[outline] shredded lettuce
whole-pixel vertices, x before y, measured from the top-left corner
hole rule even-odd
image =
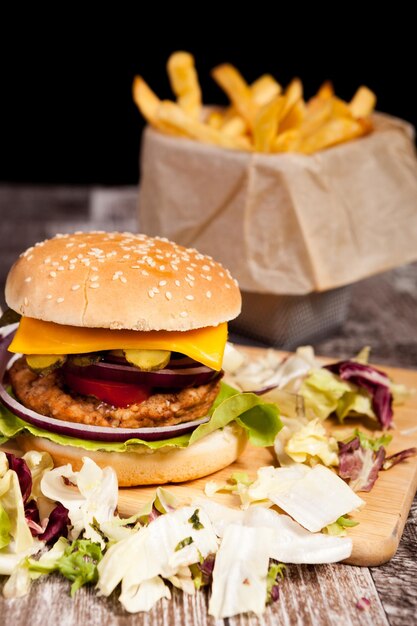
[[[91,441],[57,434],[36,427],[24,421],[13,414],[4,407],[0,406],[0,434],[9,439],[21,433],[28,432],[33,435],[43,437],[56,443],[78,447],[86,450],[123,451],[141,451],[145,448],[156,449],[168,446],[181,447],[186,447],[215,430],[226,426],[234,420],[246,430],[251,444],[258,446],[272,446],[275,436],[282,426],[279,417],[278,408],[273,404],[265,403],[257,395],[250,393],[243,394],[222,382],[220,391],[210,411],[211,417],[210,421],[197,427],[193,433],[158,441],[146,441],[135,438],[120,443]]]
[[[326,533],[332,536],[337,536],[342,537],[347,535],[346,528],[356,527],[359,523],[359,522],[352,519],[347,516],[341,516],[333,523],[328,525],[324,528],[322,532]]]
[[[311,465],[321,463],[327,466],[334,466],[338,465],[338,446],[335,438],[328,435],[325,429],[318,419],[313,419],[294,433],[287,441],[284,449],[286,454],[294,461],[300,463],[307,463]]]
[[[10,519],[8,514],[0,502],[0,550],[8,545],[10,542],[11,535],[10,534],[11,528],[11,524]]]

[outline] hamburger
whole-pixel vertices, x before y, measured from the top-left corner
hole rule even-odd
[[[3,342],[3,351],[9,343],[2,373],[1,399],[7,408],[0,418],[0,432],[5,440],[14,436],[22,450],[36,449],[49,452],[57,464],[71,463],[74,469],[80,469],[83,456],[91,456],[100,466],[113,465],[122,486],[185,481],[207,475],[232,463],[242,452],[249,438],[258,445],[270,445],[280,425],[275,407],[264,404],[255,394],[240,394],[222,382],[222,360],[227,338],[227,322],[239,314],[242,302],[238,285],[228,271],[210,257],[163,239],[128,233],[79,232],[69,235],[60,235],[37,244],[24,252],[10,270],[6,284],[6,302],[10,308],[21,316],[18,328],[9,332]]]

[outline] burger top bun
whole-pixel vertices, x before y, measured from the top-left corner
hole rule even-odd
[[[237,284],[228,271],[210,257],[161,238],[152,238],[142,234],[95,232],[85,233],[77,232],[70,235],[58,235],[52,239],[41,242],[25,251],[10,270],[6,285],[6,301],[9,307],[25,316],[56,323],[83,327],[116,329],[185,331],[218,324],[235,318],[241,311],[241,296]]]

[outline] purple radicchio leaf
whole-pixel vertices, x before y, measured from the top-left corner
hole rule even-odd
[[[274,584],[270,591],[270,598],[271,602],[275,602],[279,600],[280,590],[279,586],[278,584]]]
[[[30,470],[27,464],[23,458],[16,457],[16,456],[10,453],[6,453],[7,461],[8,459],[9,469],[15,471],[17,475],[19,483],[23,501],[25,504],[28,499],[31,493],[32,487],[32,478]]]
[[[31,500],[25,504],[24,511],[25,509],[25,518],[31,532],[32,536],[37,536],[45,531],[46,523],[42,526],[40,523],[39,511],[35,500]]]
[[[213,570],[214,569],[215,559],[215,555],[213,554],[209,554],[198,566],[202,573],[204,580],[204,582],[208,583],[211,579]]]
[[[69,513],[68,509],[60,503],[58,503],[51,513],[45,529],[43,533],[38,535],[38,539],[50,543],[56,541],[60,536],[67,537],[68,533],[68,527],[70,523],[68,512]]]
[[[365,597],[361,597],[356,603],[355,605],[357,609],[361,611],[365,611],[369,609],[371,605],[371,601],[369,599]]]
[[[337,375],[343,380],[350,382],[365,390],[370,394],[372,401],[372,408],[377,418],[383,429],[387,428],[391,425],[393,417],[392,403],[393,399],[390,387],[390,382],[388,376],[383,372],[366,364],[347,360],[349,361],[342,361],[325,366],[326,369]]]
[[[385,459],[385,449],[382,445],[376,452],[368,448],[363,448],[360,444],[359,437],[355,437],[351,442],[345,443],[339,443],[339,476],[344,479],[349,481],[349,486],[355,491],[369,492],[372,488],[377,480],[379,471],[381,470]]]
[[[413,447],[414,448],[405,449],[387,457],[384,461],[382,469],[387,470],[408,458],[417,454],[417,448]]]

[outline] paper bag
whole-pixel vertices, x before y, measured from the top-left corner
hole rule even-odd
[[[194,247],[222,262],[238,280],[241,288],[249,292],[279,294],[304,294],[332,289],[417,259],[417,168],[412,127],[403,121],[378,113],[374,116],[375,130],[369,135],[308,156],[294,153],[270,154],[250,153],[228,150],[186,139],[164,135],[150,128],[144,132],[141,160],[140,227],[146,234],[164,236],[188,247]]]

